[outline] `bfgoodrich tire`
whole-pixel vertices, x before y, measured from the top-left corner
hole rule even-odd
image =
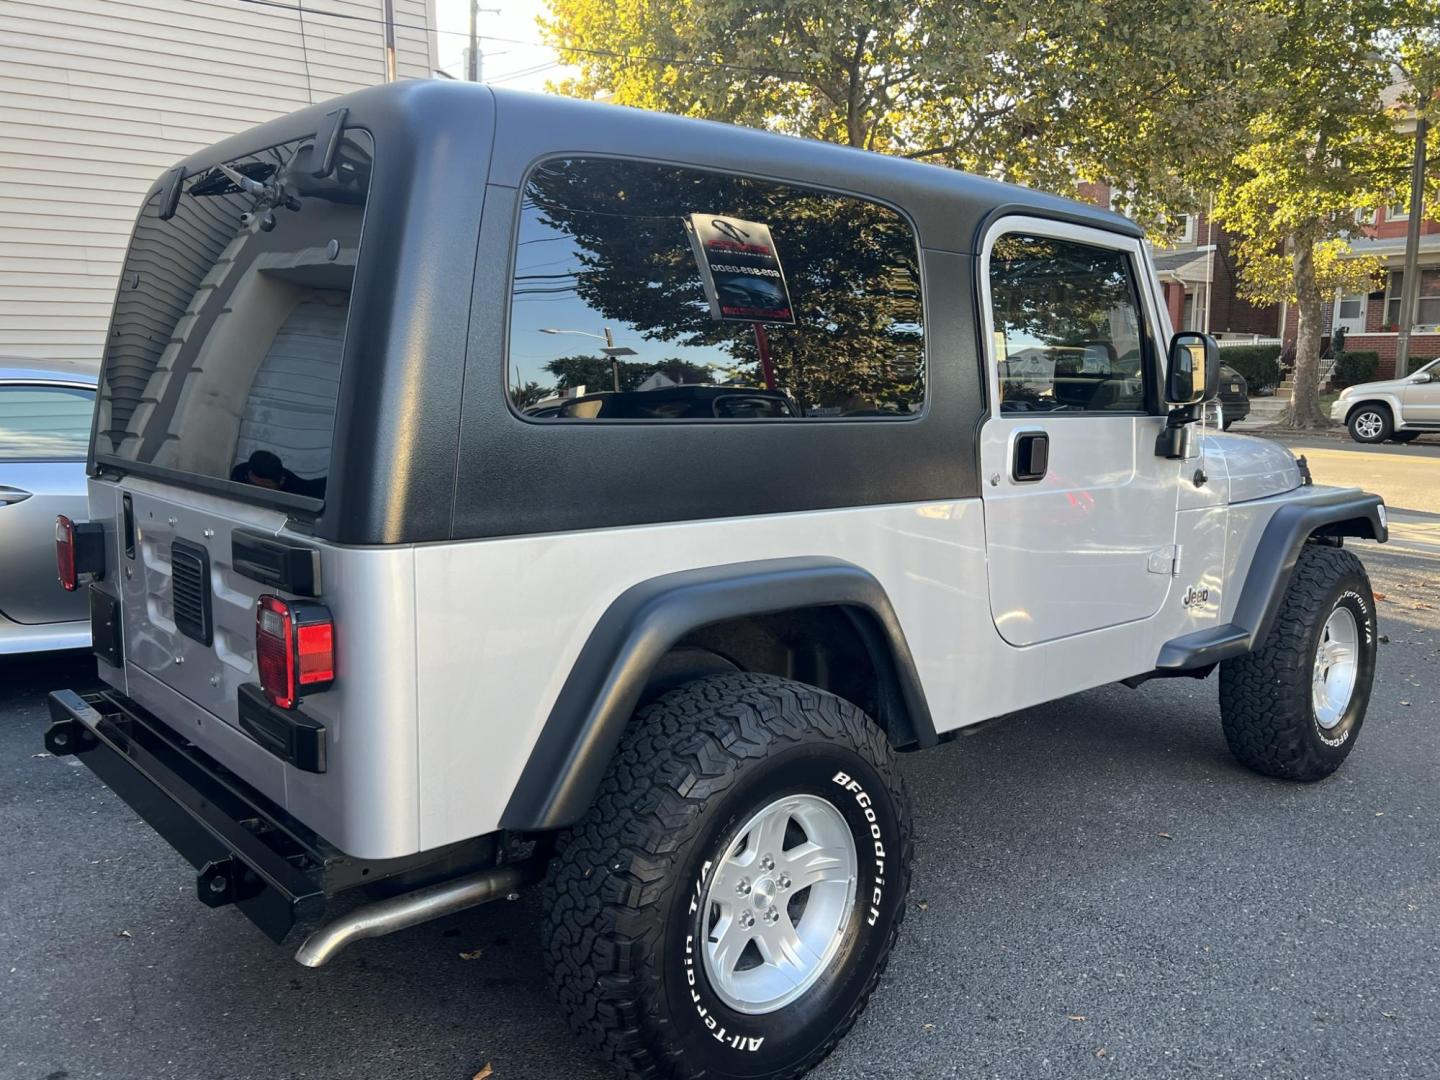
[[[1336,548],[1308,543],[1302,550],[1273,627],[1261,648],[1249,654],[1220,664],[1220,700],[1223,728],[1231,751],[1240,762],[1263,775],[1302,781],[1316,781],[1333,773],[1351,752],[1365,716],[1374,674],[1377,638],[1374,596],[1363,565],[1352,553]]]
[[[563,838],[546,889],[545,948],[555,987],[574,1029],[629,1078],[797,1078],[829,1053],[861,1013],[887,962],[904,912],[911,844],[909,803],[886,737],[856,706],[817,689],[769,676],[738,674],[703,678],[668,693],[635,716],[589,815]]]

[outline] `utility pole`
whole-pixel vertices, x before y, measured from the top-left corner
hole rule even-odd
[[[1418,265],[1418,253],[1425,178],[1428,125],[1426,109],[1429,103],[1426,97],[1417,93],[1415,144],[1404,269],[1399,331],[1396,345],[1395,378],[1405,379],[1409,370],[1409,352],[1411,329],[1417,313],[1419,280]]]
[[[385,76],[387,82],[393,82],[397,79],[396,62],[396,45],[393,0],[384,0],[383,7],[385,54]]]
[[[467,79],[472,82],[481,82],[483,75],[483,55],[480,50],[478,30],[478,17],[481,12],[498,15],[501,11],[496,8],[480,8],[477,0],[470,0],[469,11],[469,47]]]
[[[614,392],[620,392],[619,360],[616,354],[612,330],[607,326],[603,328],[606,345],[606,354],[610,357],[612,373],[612,383]]]

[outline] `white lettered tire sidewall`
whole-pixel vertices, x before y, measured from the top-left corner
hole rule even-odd
[[[903,828],[896,801],[880,774],[862,757],[843,747],[810,743],[761,761],[713,806],[701,826],[686,871],[686,887],[676,892],[667,921],[662,992],[677,1033],[686,1044],[685,1057],[692,1065],[705,1061],[719,1076],[784,1075],[825,1043],[866,992],[873,974],[887,950],[904,896],[906,880],[902,864]],[[850,827],[858,858],[855,900],[835,953],[816,982],[797,1000],[768,1014],[746,1014],[728,1007],[710,985],[702,955],[708,913],[702,899],[728,839],[754,812],[776,799],[793,794],[810,794],[826,800],[839,810]]]
[[[1328,753],[1348,752],[1348,743],[1357,733],[1365,715],[1374,675],[1377,645],[1377,622],[1373,600],[1368,589],[1363,591],[1350,582],[1346,582],[1326,616],[1344,606],[1354,617],[1359,634],[1356,678],[1347,707],[1337,723],[1328,730],[1321,725],[1312,699],[1310,713],[1315,735]],[[1321,642],[1321,633],[1318,627],[1312,641],[1309,658],[1313,667]]]

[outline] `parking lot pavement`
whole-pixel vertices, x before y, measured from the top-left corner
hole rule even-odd
[[[1349,448],[1329,442],[1308,452],[1318,480],[1378,489],[1398,509],[1391,545],[1358,545],[1380,596],[1381,661],[1370,714],[1353,756],[1335,777],[1310,787],[1265,781],[1230,760],[1218,725],[1215,680],[1151,682],[1137,692],[1110,686],[1033,709],[904,762],[918,817],[915,874],[907,920],[891,966],[864,1018],[816,1077],[1060,1079],[1079,1077],[1435,1080],[1440,1065],[1440,709],[1440,496],[1422,481],[1438,453],[1422,448]],[[304,970],[235,913],[197,904],[192,871],[79,764],[42,753],[45,690],[93,683],[85,657],[0,662],[0,1078],[23,1080],[370,1080],[467,1080],[489,1062],[497,1080],[584,1080],[608,1075],[570,1039],[546,988],[538,945],[538,900],[495,904],[352,948],[325,970]]]

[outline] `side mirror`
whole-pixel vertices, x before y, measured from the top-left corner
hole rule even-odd
[[[1425,384],[1433,382],[1432,377],[1429,373],[1419,373],[1410,377],[1410,382],[1416,384]]]
[[[1182,331],[1175,334],[1170,343],[1165,392],[1166,402],[1175,407],[1194,406],[1218,396],[1220,372],[1219,348],[1214,338],[1207,334],[1193,331]]]

